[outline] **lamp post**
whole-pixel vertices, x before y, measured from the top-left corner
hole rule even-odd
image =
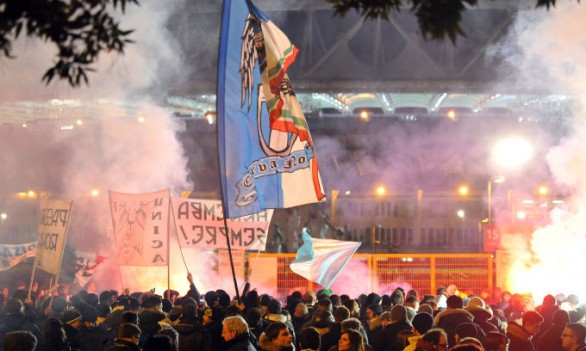
[[[506,180],[504,176],[494,176],[489,179],[487,187],[487,224],[490,225],[492,224],[492,183],[502,183]]]

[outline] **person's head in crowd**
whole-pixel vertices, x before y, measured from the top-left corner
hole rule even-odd
[[[238,315],[232,316],[226,317],[223,321],[222,338],[227,342],[235,338],[240,335],[249,333],[249,329],[247,323],[244,318]]]
[[[204,298],[206,305],[210,307],[217,306],[219,305],[219,296],[216,291],[209,291],[205,293]]]
[[[415,315],[412,321],[412,329],[415,334],[422,335],[428,331],[433,328],[434,320],[432,315],[426,312],[420,312]]]
[[[24,316],[24,305],[21,299],[13,298],[9,299],[5,307],[4,312],[6,315],[19,316]]]
[[[416,290],[412,289],[408,290],[405,296],[407,297],[405,298],[412,296],[416,298],[418,301],[419,299],[418,292]]]
[[[141,333],[141,329],[135,324],[130,323],[126,323],[120,325],[117,339],[133,343],[137,345],[138,345]]]
[[[474,344],[469,344],[471,343],[467,344],[459,344],[455,346],[450,350],[455,351],[485,351],[481,346]]]
[[[289,348],[293,347],[293,338],[288,329],[286,324],[279,322],[274,322],[267,326],[264,332],[264,335],[269,342],[276,346],[280,348]],[[262,334],[261,336],[261,340],[259,340],[262,344]]]
[[[246,321],[250,328],[255,328],[261,325],[262,323],[262,316],[261,312],[259,308],[249,308],[251,309],[247,309],[244,316]]]
[[[392,306],[399,305],[403,305],[405,296],[404,297],[404,292],[398,288],[394,290],[390,297]]]
[[[261,306],[265,306],[265,308],[272,299],[274,299],[269,295],[267,294],[263,294],[259,296],[259,302]]]
[[[448,338],[446,333],[443,329],[439,328],[435,328],[428,330],[418,342],[418,347],[420,342],[425,345],[426,344],[430,346],[432,350],[445,351],[449,350]]]
[[[552,323],[557,326],[564,326],[570,323],[570,317],[568,312],[560,309],[555,311],[552,318]]]
[[[300,318],[308,315],[309,313],[309,311],[307,305],[304,303],[298,303],[295,307],[293,317],[298,318]]]
[[[418,311],[418,313],[424,312],[429,314],[433,316],[434,312],[434,310],[432,306],[428,303],[423,303],[425,304],[420,304]]]
[[[127,311],[122,314],[121,320],[121,324],[124,324],[129,323],[138,325],[139,320],[138,319],[138,314],[135,312]]]
[[[324,328],[328,327],[334,323],[334,318],[332,314],[330,312],[326,311],[316,311],[313,316],[312,319],[312,326],[316,327],[317,328]]]
[[[343,304],[350,312],[350,316],[353,317],[360,317],[360,308],[358,302],[354,299],[349,299],[345,301],[344,300]]]
[[[354,329],[349,329],[342,332],[338,342],[338,351],[364,351],[364,344],[363,337],[361,333]]]
[[[352,317],[341,322],[341,330],[344,331],[350,329],[360,330],[361,326],[361,322],[358,318]]]
[[[322,290],[318,290],[317,294],[316,292],[317,299],[318,301],[324,298],[329,298],[332,294],[332,290],[330,289],[320,289]]]
[[[125,300],[127,301],[124,304],[124,310],[127,311],[135,312],[137,313],[140,309],[140,305],[139,300],[133,297],[129,297]]]
[[[522,325],[525,330],[531,335],[535,335],[539,330],[540,327],[544,320],[543,318],[538,312],[534,311],[528,311],[523,315],[522,320]]]
[[[259,296],[257,291],[256,290],[252,290],[247,293],[243,300],[243,304],[245,305],[246,309],[253,308],[258,308],[259,306],[259,301],[258,303]]]
[[[416,296],[408,296],[405,298],[404,305],[412,308],[417,311],[418,310],[420,305],[418,300]]]
[[[399,304],[392,307],[391,312],[391,316],[390,316],[393,323],[398,322],[404,322],[408,320],[407,315],[407,310],[404,306]]]
[[[170,312],[173,306],[172,302],[170,300],[166,299],[162,299],[162,311],[166,313]]]
[[[34,334],[29,331],[17,331],[13,332],[5,333],[3,340],[3,351],[35,351],[37,344],[37,339]]]
[[[420,305],[423,304],[427,303],[431,301],[434,301],[435,297],[433,295],[427,294],[423,296],[423,297],[420,301]]]
[[[90,328],[95,327],[98,318],[98,314],[95,309],[91,308],[87,308],[82,311],[82,323],[85,327]]]
[[[367,296],[366,303],[367,306],[371,305],[380,304],[381,304],[382,300],[382,297],[376,293],[372,292]]]
[[[336,308],[333,315],[334,315],[334,319],[336,323],[340,323],[344,320],[349,318],[350,317],[350,313],[348,309],[344,306],[340,306]]]
[[[469,344],[473,344],[481,348],[483,348],[483,346],[481,342],[478,338],[472,337],[463,337],[465,338],[461,338],[457,344],[464,344],[462,345]]]
[[[223,316],[222,308],[218,306],[214,306],[216,307],[209,307],[204,310],[203,319],[203,321],[204,325],[208,325],[212,323],[221,323]]]
[[[337,308],[337,307],[341,306],[341,301],[340,296],[336,294],[333,294],[329,296],[329,298],[333,306],[333,308]]]
[[[272,299],[267,305],[267,310],[269,314],[282,314],[283,308],[282,310],[282,305],[280,301],[276,299]]]
[[[80,327],[82,315],[78,311],[74,310],[68,310],[63,313],[61,318],[62,322],[70,326],[71,327],[76,329]]]
[[[307,350],[318,351],[321,346],[321,336],[318,330],[312,327],[309,327],[302,330],[299,336],[299,343],[301,350]]]
[[[98,306],[99,302],[99,297],[97,294],[93,293],[90,293],[86,296],[85,301],[85,302],[94,308],[95,308]]]
[[[54,346],[65,346],[67,341],[65,331],[63,327],[63,323],[59,319],[55,318],[50,318],[43,327],[42,334],[42,338],[45,343],[50,343]]]
[[[218,295],[218,304],[224,308],[228,307],[230,305],[231,301],[230,295],[225,291],[220,289],[216,291]]]
[[[386,311],[382,313],[380,317],[381,321],[381,326],[384,328],[393,323],[392,319],[392,315],[390,311]]]
[[[144,351],[176,351],[177,349],[172,340],[169,336],[165,335],[155,335],[148,338],[145,343],[142,349]]]
[[[356,300],[358,303],[360,307],[368,305],[368,296],[365,294],[360,294]]]
[[[333,310],[333,306],[332,302],[329,298],[325,297],[325,298],[320,299],[317,304],[316,309],[318,311],[326,311],[331,313]]]
[[[240,311],[236,305],[229,305],[225,310],[224,317],[234,316],[241,315]],[[288,312],[287,310],[283,310],[282,314],[287,316]]]
[[[192,320],[196,318],[197,310],[197,305],[194,303],[187,303],[183,305],[181,314],[179,318],[180,320],[184,321],[188,320]]]
[[[463,308],[463,298],[457,295],[452,295],[447,298],[447,308],[451,309],[460,308],[460,309]]]
[[[409,306],[404,306],[406,310],[407,314],[407,321],[410,322],[411,322],[417,312],[416,310]]]
[[[461,340],[465,338],[470,338],[481,339],[484,337],[484,333],[479,326],[474,323],[470,322],[465,322],[458,324],[455,330],[454,339],[459,344]]]
[[[312,307],[315,303],[317,300],[316,294],[312,291],[308,291],[303,295],[302,299],[304,303],[310,307]]]
[[[367,307],[366,312],[366,318],[367,316],[368,320],[371,320],[378,317],[382,314],[383,310],[381,305],[377,304],[375,304]]]
[[[581,350],[585,346],[586,332],[586,328],[584,325],[577,323],[569,323],[564,329],[562,333],[561,338],[562,348],[567,351],[572,351]]]
[[[144,309],[149,309],[153,310],[162,311],[162,300],[160,296],[156,295],[152,295],[144,299],[142,304]]]
[[[99,304],[96,310],[98,319],[98,324],[100,324],[111,314],[112,310],[109,304]]]
[[[112,304],[114,300],[114,296],[112,292],[109,290],[105,290],[107,291],[102,291],[99,296],[99,302],[100,304],[104,304],[111,305]]]
[[[483,340],[483,346],[486,351],[507,351],[509,342],[507,337],[503,334],[498,332],[488,332],[485,336]]]
[[[383,310],[388,310],[392,305],[391,301],[391,297],[389,295],[385,294],[381,296],[381,305],[383,306]]]
[[[174,328],[170,327],[164,327],[156,333],[158,334],[156,335],[164,335],[168,336],[171,340],[176,349],[179,347],[179,335],[177,331]]]

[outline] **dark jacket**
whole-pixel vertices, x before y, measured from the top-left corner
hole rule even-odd
[[[28,331],[32,333],[38,340],[42,340],[40,330],[37,325],[33,323],[26,319],[24,315],[13,314],[9,314],[5,316],[4,321],[0,325],[0,349],[3,344],[4,335],[7,333],[17,331]]]
[[[454,338],[456,329],[461,323],[468,322],[473,322],[474,316],[469,312],[463,309],[459,308],[448,308],[437,315],[434,320],[436,327],[440,328],[445,330],[448,336],[448,343],[451,345],[455,345],[455,338]]]
[[[106,343],[109,340],[107,330],[102,325],[91,328],[84,326],[80,326],[79,337],[79,347],[80,351],[103,351]]]
[[[508,325],[507,332],[506,336],[509,338],[510,342],[508,351],[535,351],[534,347],[531,341],[531,334],[522,326],[511,320]]]
[[[215,348],[212,342],[209,332],[204,328],[198,324],[196,318],[189,318],[180,319],[179,324],[175,325],[175,329],[179,335],[179,351],[213,351]]]
[[[113,346],[105,350],[108,351],[141,351],[140,347],[132,342],[128,342],[123,340],[116,340]]]
[[[257,351],[251,342],[249,334],[240,334],[233,339],[225,343],[225,351]]]
[[[146,334],[147,337],[155,335],[162,328],[158,323],[166,318],[166,314],[163,312],[156,309],[145,309],[139,313],[139,326],[143,334]]]
[[[396,345],[395,340],[400,332],[404,330],[411,330],[412,326],[410,322],[406,321],[398,321],[391,324],[384,328],[385,336],[385,351],[403,351],[401,350],[396,350]]]

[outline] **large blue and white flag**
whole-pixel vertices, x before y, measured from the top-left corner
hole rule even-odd
[[[312,140],[302,111],[287,75],[287,70],[296,58],[297,50],[283,33],[249,0],[224,0],[219,57],[217,102],[218,132],[223,198],[226,218],[240,217],[272,208],[286,208],[325,200]]]
[[[329,288],[352,256],[357,250],[361,244],[360,242],[334,240],[332,239],[320,239],[312,238],[305,227],[302,231],[303,245],[298,249],[296,258],[290,265],[291,270],[297,274],[309,280],[317,283],[325,288]]]

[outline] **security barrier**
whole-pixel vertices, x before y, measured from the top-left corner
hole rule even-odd
[[[388,294],[398,286],[408,289],[415,289],[421,297],[425,294],[435,295],[437,287],[455,284],[462,291],[470,290],[478,294],[484,289],[493,289],[493,256],[489,254],[355,254],[333,284],[332,290],[339,295],[345,293],[355,298],[361,293],[367,294],[374,291],[380,294]],[[254,288],[256,282],[263,280],[262,286],[273,285],[268,290],[273,292],[282,301],[295,290],[316,292],[323,287],[302,277],[291,271],[289,265],[295,258],[295,254],[264,254],[256,255],[250,254],[247,259],[248,265],[248,278]]]

